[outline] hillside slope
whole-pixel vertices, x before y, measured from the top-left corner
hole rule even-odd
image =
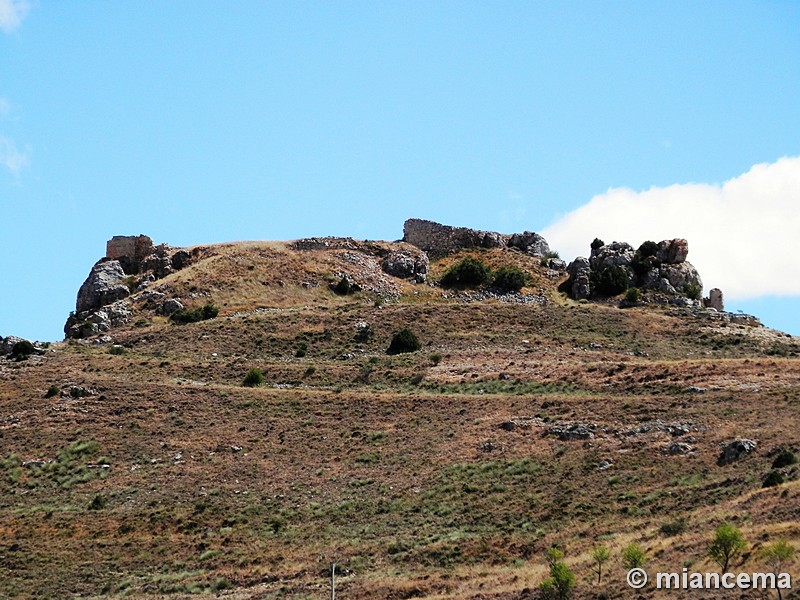
[[[337,589],[340,598],[531,598],[546,573],[544,551],[557,543],[578,575],[576,597],[634,596],[626,587],[618,553],[633,540],[648,552],[648,570],[717,570],[705,556],[712,530],[724,520],[741,527],[751,546],[738,570],[762,570],[756,549],[782,537],[800,546],[800,485],[796,465],[779,468],[784,484],[761,487],[780,451],[800,452],[800,341],[735,315],[652,303],[621,310],[616,302],[573,302],[556,290],[567,276],[533,256],[505,247],[463,249],[431,262],[426,284],[387,274],[380,265],[391,251],[413,252],[406,244],[323,239],[305,243],[253,242],[190,248],[191,262],[136,290],[127,299],[131,315],[114,328],[52,345],[42,354],[0,365],[0,598],[116,597],[151,598],[210,593],[233,598],[325,598],[331,562],[343,566]],[[516,294],[447,290],[435,284],[447,268],[468,255],[495,267],[513,265],[529,273],[528,285]],[[220,312],[213,318],[179,325],[164,314],[163,301],[178,298],[186,310],[213,304]],[[422,341],[421,351],[395,355],[385,353],[393,334],[408,326]],[[601,584],[595,587],[589,552],[600,541],[614,554]],[[738,439],[754,440],[756,449],[727,464],[718,464],[722,446]],[[242,385],[248,369],[261,369],[266,381],[256,388]],[[361,289],[341,296],[331,289],[347,277]]]

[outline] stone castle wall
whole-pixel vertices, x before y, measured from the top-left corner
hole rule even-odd
[[[433,257],[440,257],[462,249],[479,248],[511,247],[516,248],[533,256],[542,256],[549,251],[549,247],[543,237],[533,232],[518,233],[510,235],[495,232],[443,225],[432,221],[420,219],[408,219],[404,224],[404,235],[403,240],[423,250]]]

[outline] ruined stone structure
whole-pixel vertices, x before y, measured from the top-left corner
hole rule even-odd
[[[542,257],[550,251],[549,246],[544,238],[538,234],[529,231],[508,235],[495,232],[443,225],[432,221],[419,219],[408,219],[404,225],[404,241],[425,251],[433,258],[441,257],[462,249],[479,248],[516,248],[532,256]]]
[[[148,256],[153,253],[154,246],[151,238],[144,235],[137,236],[113,236],[111,240],[107,241],[106,248],[106,257],[112,260],[118,260],[126,274],[137,274],[141,263]]]

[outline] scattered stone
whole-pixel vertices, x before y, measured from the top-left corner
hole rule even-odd
[[[708,390],[707,389],[703,387],[693,386],[688,386],[685,391],[689,393],[704,393]]]
[[[613,462],[609,459],[606,459],[601,461],[598,465],[598,469],[601,470],[606,470],[613,466]]]
[[[717,462],[720,467],[737,461],[743,458],[753,452],[757,446],[756,442],[749,439],[737,439],[724,446]]]
[[[239,445],[231,445],[230,448],[232,452],[237,453],[242,451],[243,449],[243,447]]]
[[[563,441],[594,439],[596,426],[592,424],[586,424],[574,423],[572,424],[554,424],[549,429],[549,433],[556,436]]]
[[[95,395],[96,393],[93,389],[82,386],[72,386],[69,391],[70,397],[75,398],[80,398],[89,397]]]
[[[684,455],[690,453],[695,449],[690,444],[683,442],[672,442],[667,448],[667,453],[670,455]]]

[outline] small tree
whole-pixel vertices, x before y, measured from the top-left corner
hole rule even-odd
[[[746,547],[746,542],[740,530],[729,523],[723,523],[716,529],[714,537],[709,547],[708,552],[709,557],[721,567],[723,573],[727,572],[730,561],[739,556]]]
[[[263,372],[259,369],[254,367],[249,369],[243,381],[243,385],[247,387],[255,387],[259,386],[264,383],[265,379]]]
[[[601,544],[594,547],[591,552],[591,556],[595,564],[594,569],[598,577],[597,582],[600,583],[601,579],[603,565],[610,557],[610,551],[607,546]]]
[[[636,568],[642,568],[646,562],[646,554],[643,548],[636,542],[632,542],[623,549],[622,556],[622,563],[625,569],[628,570]]]
[[[564,553],[554,546],[547,550],[547,560],[550,572],[550,577],[541,582],[540,589],[545,597],[557,600],[566,600],[570,597],[575,586],[576,578],[575,573],[561,560],[564,556]]]
[[[796,554],[796,548],[785,540],[779,540],[763,547],[760,552],[760,556],[764,562],[768,565],[776,576],[784,570],[784,567],[792,561]],[[779,600],[782,600],[782,595],[779,587],[777,591]]]
[[[389,347],[386,352],[391,355],[414,352],[421,349],[421,344],[415,333],[408,328],[404,328],[394,334]]]

